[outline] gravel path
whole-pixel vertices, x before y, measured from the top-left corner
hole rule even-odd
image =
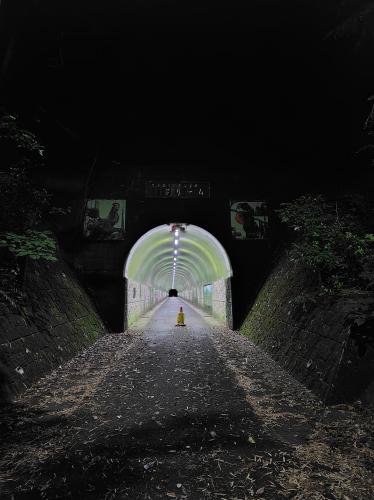
[[[133,499],[166,499],[170,498],[203,499],[291,498],[302,492],[295,484],[295,470],[302,467],[302,457],[296,457],[296,451],[306,443],[323,411],[321,404],[314,397],[246,339],[234,332],[220,328],[208,317],[204,317],[193,307],[177,298],[170,298],[125,334],[105,336],[88,350],[42,380],[22,396],[22,402],[3,411],[2,426],[3,441],[0,464],[1,498],[18,499],[28,498]],[[174,327],[180,304],[185,308],[187,327]],[[309,496],[306,492],[301,498],[340,498],[335,496]]]

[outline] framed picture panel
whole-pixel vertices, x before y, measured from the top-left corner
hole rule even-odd
[[[88,200],[86,204],[83,233],[85,238],[93,240],[120,240],[124,239],[125,231],[125,218],[126,200],[121,200],[94,199],[96,200]]]
[[[265,201],[237,201],[230,201],[231,232],[234,239],[243,240],[264,239],[267,237],[268,227],[268,207]]]

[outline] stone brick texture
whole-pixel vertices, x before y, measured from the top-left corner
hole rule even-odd
[[[73,272],[60,256],[57,262],[36,261],[28,260],[25,270],[23,286],[24,300],[16,307],[6,303],[0,303],[0,364],[8,374],[9,382],[14,393],[20,393],[38,379],[89,346],[106,331],[92,303]]]
[[[203,286],[181,292],[181,296],[201,308],[209,311],[212,315],[214,317],[227,327],[232,328],[232,309],[231,286],[231,279],[221,279],[212,283],[212,306],[207,308],[204,302],[204,297]]]
[[[127,280],[127,326],[131,326],[140,316],[149,310],[168,295],[163,291],[158,290],[143,284],[138,283],[131,280]]]
[[[315,298],[311,294],[314,282],[313,276],[300,266],[290,261],[285,253],[279,261],[261,289],[248,315],[239,330],[266,352],[297,379],[303,383],[323,400],[327,402],[334,400],[335,393],[341,394],[340,398],[344,400],[344,388],[338,387],[340,369],[347,355],[352,355],[350,336],[351,327],[357,317],[371,316],[373,310],[374,298],[372,293],[346,290],[335,296],[326,296]]]

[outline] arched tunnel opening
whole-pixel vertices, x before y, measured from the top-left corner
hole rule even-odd
[[[126,283],[124,328],[131,326],[140,316],[165,299],[175,297],[181,297],[208,312],[223,325],[232,327],[232,308],[230,280],[233,274],[231,264],[227,254],[220,242],[211,233],[200,227],[192,224],[182,223],[170,223],[155,227],[143,235],[132,248],[126,261],[124,272]]]

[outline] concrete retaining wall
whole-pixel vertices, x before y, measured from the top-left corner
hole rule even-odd
[[[328,401],[351,400],[359,397],[371,378],[363,379],[356,370],[350,377],[345,376],[345,381],[350,380],[351,388],[346,384],[342,387],[342,371],[359,366],[367,373],[367,363],[371,363],[374,351],[370,354],[370,345],[366,354],[367,360],[361,357],[356,346],[351,337],[351,328],[358,320],[360,324],[372,315],[374,303],[373,294],[368,292],[346,291],[336,296],[312,297],[313,277],[302,268],[289,261],[285,254],[268,278],[240,329],[242,333],[250,337],[253,342],[267,352],[294,376],[324,400]]]
[[[9,374],[10,381],[13,391],[20,392],[42,376],[93,343],[98,337],[106,331],[92,303],[72,272],[61,258],[57,263],[49,263],[41,261],[27,261],[23,286],[24,296],[23,305],[15,307],[5,302],[0,303],[0,362]]]

